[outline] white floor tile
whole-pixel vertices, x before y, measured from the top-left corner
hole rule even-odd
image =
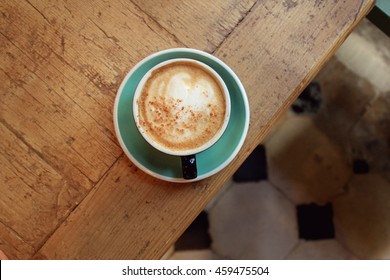
[[[336,56],[340,61],[359,76],[370,81],[382,93],[390,91],[390,81],[389,77],[390,69],[390,38],[379,30],[371,23],[367,19],[360,24],[360,25],[356,32],[351,33],[347,39],[337,51]]]
[[[379,96],[378,92],[369,81],[358,76],[338,60],[333,57],[326,67],[315,79],[320,84],[321,88],[322,101],[321,108],[318,114],[314,119],[315,123],[339,146],[345,151],[349,148],[350,134],[353,127],[362,116],[372,100]]]
[[[311,203],[323,204],[327,202],[334,196],[338,195],[344,191],[344,187],[351,176],[352,170],[340,148],[333,143],[313,122],[311,118],[305,117],[291,117],[284,123],[266,144],[266,151],[268,162],[268,171],[269,181],[278,188],[290,199],[296,204]]]
[[[333,260],[352,259],[356,259],[356,257],[339,243],[339,242],[334,239],[330,239],[326,240],[310,241],[301,240],[294,250],[288,255],[286,259],[293,260]]]
[[[226,192],[234,183],[232,178],[231,178],[227,180],[227,181],[219,191],[207,205],[206,205],[205,210],[206,212],[210,212],[209,211],[213,206]]]
[[[355,175],[349,185],[349,191],[346,195],[338,197],[333,203],[336,239],[354,253],[358,258],[365,259],[390,259],[390,183],[381,176],[374,174],[368,174],[366,175]]]
[[[262,181],[258,183],[248,183],[234,184],[214,205],[209,211],[210,229],[210,233],[213,241],[212,246],[213,250],[221,257],[227,259],[283,259],[291,249],[295,246],[298,241],[298,236],[296,222],[296,210],[293,204],[288,200],[267,181]]]

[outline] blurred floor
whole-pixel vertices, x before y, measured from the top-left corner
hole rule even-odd
[[[390,38],[365,19],[348,38],[328,64],[299,97],[265,141],[253,153],[205,210],[164,257],[172,259],[390,259]]]

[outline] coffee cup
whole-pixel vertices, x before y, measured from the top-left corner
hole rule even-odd
[[[167,154],[181,157],[183,179],[193,179],[197,178],[196,154],[208,149],[218,141],[223,134],[229,122],[231,108],[229,92],[223,80],[216,71],[207,65],[197,60],[180,58],[165,61],[151,68],[142,78],[135,91],[133,102],[133,117],[139,132],[148,143],[156,149]]]

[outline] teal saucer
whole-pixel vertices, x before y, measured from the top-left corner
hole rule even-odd
[[[116,134],[119,142],[123,150],[132,162],[145,172],[157,178],[167,181],[184,183],[203,179],[215,174],[228,165],[235,157],[243,145],[249,126],[249,106],[245,90],[242,84],[234,72],[223,62],[217,58],[207,53],[195,49],[179,48],[160,51],[147,57],[137,64],[126,76],[121,84],[117,94],[114,106],[114,122]],[[191,180],[182,179],[181,161],[180,157],[168,155],[153,148],[142,136],[139,132],[134,122],[132,108],[134,92],[139,82],[145,73],[151,68],[161,62],[174,58],[191,58],[202,62],[213,68],[222,78],[228,88],[231,100],[231,114],[228,126],[219,141],[208,149],[196,155],[197,161],[198,177]]]

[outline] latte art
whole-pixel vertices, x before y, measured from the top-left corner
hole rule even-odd
[[[195,63],[188,61],[178,61],[163,66],[153,71],[144,86],[137,100],[138,106],[138,124],[151,140],[168,150],[178,152],[196,149],[203,146],[213,139],[216,134],[220,131],[224,124],[226,113],[226,102],[223,88],[219,81],[205,68]]]

